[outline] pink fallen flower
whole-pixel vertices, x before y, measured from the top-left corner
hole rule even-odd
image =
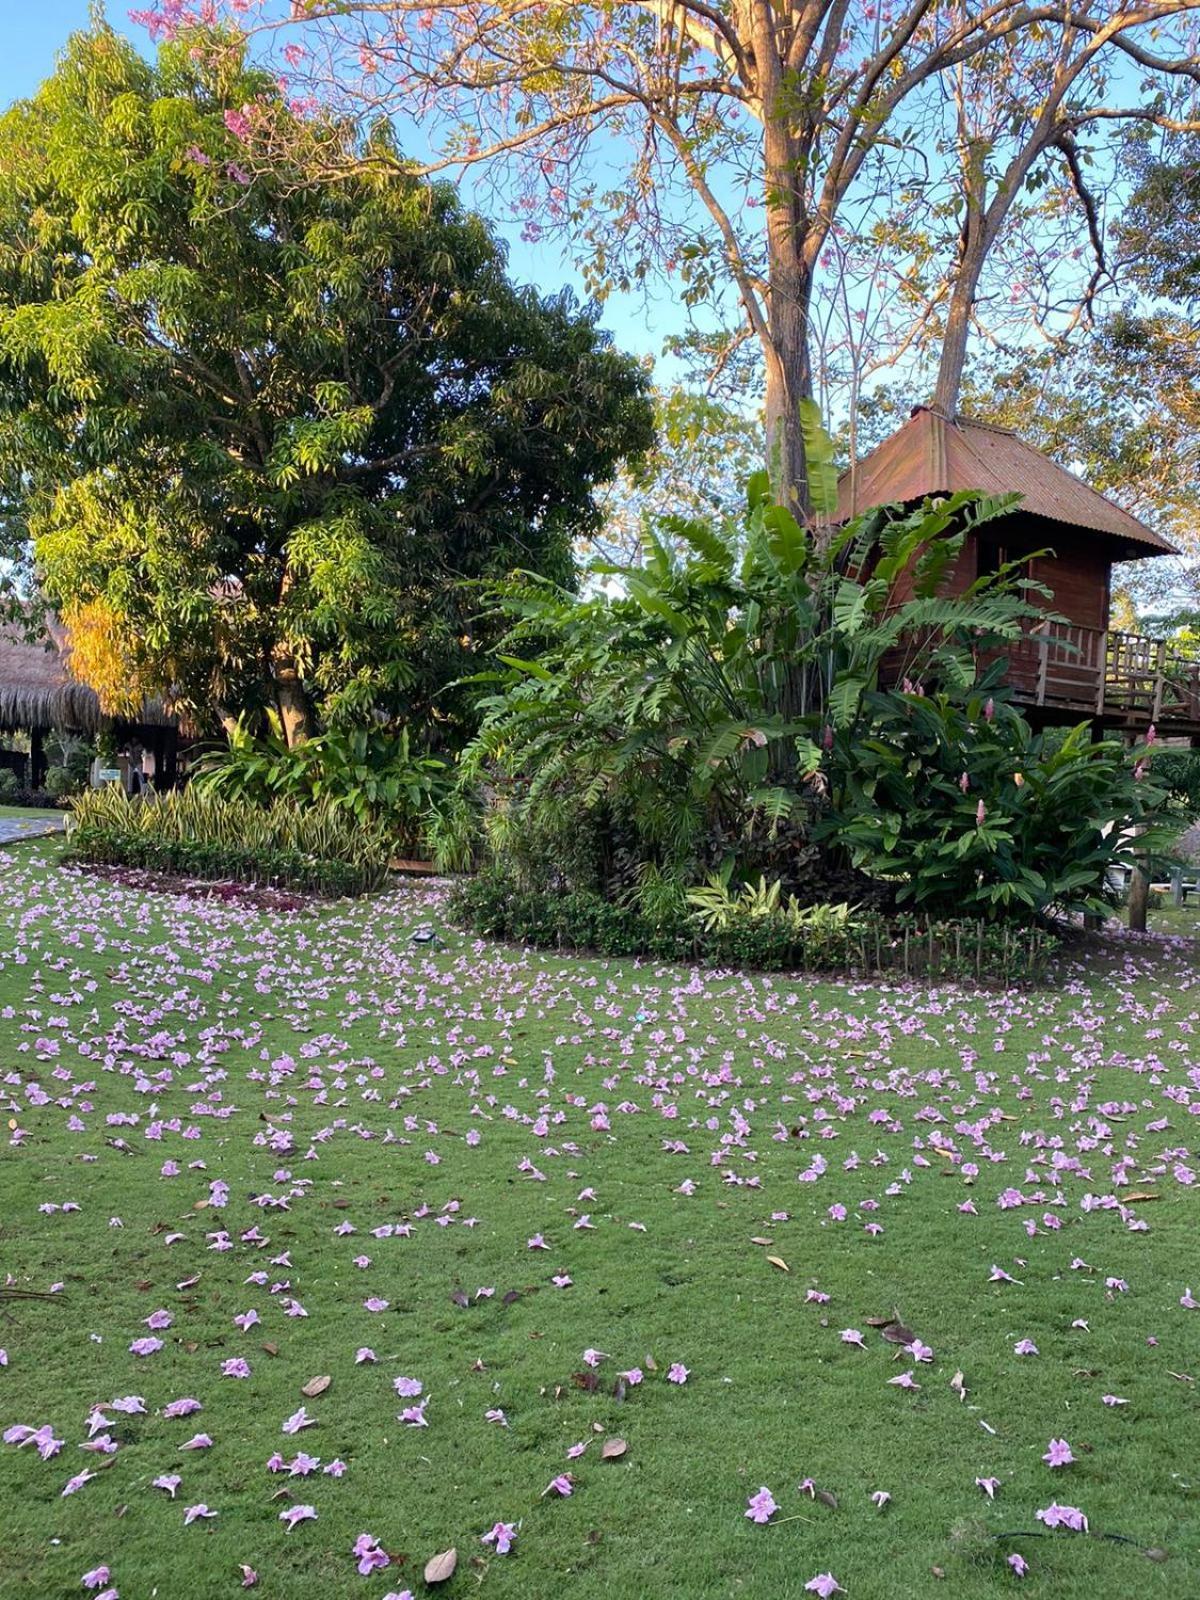
[[[95,1478],[95,1473],[86,1470],[70,1478],[61,1492],[61,1497],[67,1497],[74,1494],[88,1482]]]
[[[1060,1468],[1070,1464],[1076,1460],[1067,1441],[1061,1438],[1051,1438],[1047,1451],[1042,1458],[1051,1468]]]
[[[388,1309],[389,1303],[387,1300],[376,1296],[366,1298],[363,1303],[365,1309],[370,1312],[377,1313],[382,1312]]]
[[[934,1350],[917,1338],[904,1348],[914,1361],[921,1363],[928,1363],[933,1360]]]
[[[922,1386],[915,1381],[910,1372],[904,1372],[886,1381],[890,1385],[900,1387],[907,1390],[919,1390]]]
[[[553,1493],[565,1498],[570,1496],[573,1492],[574,1481],[571,1475],[564,1473],[553,1478],[543,1494]]]
[[[1035,1517],[1050,1528],[1064,1528],[1071,1531],[1088,1532],[1088,1520],[1079,1508],[1051,1503],[1048,1507],[1035,1511]]]
[[[145,1336],[131,1342],[129,1347],[130,1353],[140,1357],[145,1357],[156,1353],[164,1347],[164,1341],[153,1336]]]
[[[1019,1356],[1038,1356],[1040,1353],[1035,1343],[1031,1339],[1024,1338],[1014,1343],[1014,1353]]]
[[[217,1513],[209,1509],[206,1503],[200,1503],[185,1509],[183,1526],[187,1526],[197,1520],[215,1518]]]
[[[494,1545],[495,1554],[502,1555],[509,1553],[517,1536],[515,1524],[497,1521],[489,1531],[481,1537],[481,1543]]]
[[[421,1395],[423,1388],[423,1381],[407,1376],[398,1376],[393,1382],[394,1391],[402,1398],[415,1398]]]
[[[1028,1571],[1028,1564],[1019,1553],[1013,1552],[1007,1558],[1007,1563],[1012,1569],[1015,1575],[1022,1578]]]
[[[892,1498],[889,1492],[885,1491],[875,1491],[870,1496],[872,1503],[876,1505],[877,1509],[883,1510]]]
[[[81,1579],[81,1585],[86,1589],[100,1589],[108,1584],[111,1576],[111,1569],[106,1565],[102,1565],[84,1574]]]
[[[1111,1394],[1106,1394],[1101,1397],[1103,1404],[1110,1407],[1118,1407],[1127,1405],[1129,1403],[1127,1399]]]
[[[311,1505],[297,1505],[285,1508],[280,1514],[279,1520],[286,1524],[287,1531],[291,1532],[298,1523],[308,1520],[316,1520],[318,1511]]]
[[[201,1410],[202,1406],[200,1401],[191,1397],[183,1397],[167,1404],[160,1413],[164,1419],[171,1420],[191,1415]]]
[[[842,1342],[856,1346],[866,1351],[866,1346],[861,1331],[853,1328],[842,1330],[840,1337]]]
[[[823,1600],[827,1600],[836,1593],[846,1593],[830,1571],[817,1575],[805,1584],[805,1590],[816,1594]]]
[[[308,1416],[305,1407],[301,1406],[298,1410],[291,1415],[281,1426],[281,1431],[285,1434],[292,1435],[308,1427],[316,1425],[315,1419]]]
[[[769,1488],[762,1485],[756,1494],[748,1498],[748,1508],[745,1513],[746,1518],[758,1524],[766,1524],[778,1507]]]
[[[355,1359],[355,1364],[372,1363],[376,1362],[377,1358],[373,1350],[369,1347],[359,1347],[356,1352]]]
[[[667,1381],[681,1385],[686,1383],[690,1375],[690,1369],[681,1363],[675,1361],[669,1368],[667,1374]]]
[[[357,1569],[360,1574],[366,1576],[377,1570],[381,1570],[390,1565],[390,1559],[387,1554],[380,1546],[376,1538],[368,1533],[362,1533],[357,1538],[353,1547],[353,1553],[358,1559]]]
[[[977,1477],[974,1482],[985,1494],[991,1500],[995,1498],[996,1491],[1001,1485],[1001,1481],[994,1477]]]
[[[197,1433],[190,1439],[179,1446],[179,1450],[198,1450],[210,1448],[214,1442],[207,1433]]]
[[[152,1487],[159,1488],[169,1493],[170,1497],[174,1500],[178,1486],[182,1480],[180,1474],[163,1474],[155,1478],[152,1482]]]

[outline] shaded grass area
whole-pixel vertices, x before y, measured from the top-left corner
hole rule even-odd
[[[444,1595],[790,1596],[829,1570],[853,1597],[1025,1594],[1094,1600],[1200,1593],[1200,1506],[1195,1463],[1200,1314],[1178,1304],[1198,1264],[1195,1162],[1197,971],[1191,946],[1133,942],[1065,967],[1057,991],[1011,996],[809,982],[537,956],[445,936],[442,950],[411,945],[410,930],[437,917],[437,891],[419,885],[368,903],[285,916],[137,893],[61,871],[50,847],[28,847],[0,862],[0,1083],[19,1137],[0,1148],[0,1268],[53,1299],[0,1303],[0,1425],[52,1423],[65,1447],[52,1460],[0,1445],[0,1595],[75,1596],[82,1573],[106,1562],[124,1597],[239,1593],[241,1562],[259,1572],[259,1593],[296,1600],[423,1591],[419,1570],[434,1551],[457,1545],[461,1566]],[[80,1452],[91,1407],[131,1393],[145,1397],[146,1416],[109,1411],[115,1455]],[[896,1307],[936,1355],[915,1368],[866,1324]],[[1030,1537],[1051,1500],[1081,1507],[1097,1535]],[[348,1464],[344,1477],[273,1475],[267,1459],[300,1451]],[[397,1375],[423,1381],[428,1427],[398,1423]],[[360,1577],[350,1548],[363,1530],[378,1537],[392,1564]],[[140,1359],[128,1349],[158,1307],[172,1314],[160,1351]],[[520,1524],[514,1554],[496,1558],[478,1541],[496,1519]],[[779,1501],[776,1525],[753,1526],[742,1513],[761,1484]],[[1068,1438],[1077,1462],[1056,1472],[1041,1461],[1051,1436]],[[596,1393],[577,1386],[586,1348],[605,1352]],[[599,1440],[618,1433],[630,1446],[621,1461],[600,1462]],[[287,1437],[280,1426],[303,1403],[318,1425]],[[289,1535],[278,1517],[289,1503],[317,1509]],[[204,1409],[182,1420],[156,1414],[185,1394]],[[578,1480],[568,1500],[541,1493],[566,1470]],[[317,1373],[333,1377],[325,1395],[305,1401],[300,1386]],[[1157,1199],[1115,1208],[1116,1181]],[[615,1374],[637,1366],[645,1379],[615,1397]],[[806,1477],[836,1496],[836,1509],[799,1491]],[[219,1514],[183,1528],[183,1508],[203,1503]],[[182,1474],[176,1500],[151,1484],[161,1473]],[[98,1475],[66,1499],[63,1484],[85,1467]],[[252,1376],[223,1378],[221,1363],[241,1355]],[[253,1307],[262,1320],[243,1334],[231,1319]],[[977,1476],[1001,1480],[994,1504],[975,1486]],[[676,1360],[692,1370],[684,1386],[664,1380]],[[1022,1581],[1005,1564],[1015,1550],[1031,1564]],[[844,1328],[862,1330],[866,1352],[841,1341]],[[178,1451],[200,1429],[213,1448]],[[1038,1204],[997,1205],[1007,1188]],[[919,1391],[888,1384],[911,1370]]]

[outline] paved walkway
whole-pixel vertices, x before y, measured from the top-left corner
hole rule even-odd
[[[61,833],[65,826],[65,815],[50,817],[31,813],[30,817],[0,817],[0,846]]]

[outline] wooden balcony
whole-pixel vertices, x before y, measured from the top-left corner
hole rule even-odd
[[[1200,664],[1173,655],[1165,642],[1138,635],[1046,621],[1031,625],[1023,640],[1009,648],[1007,681],[1016,700],[1024,706],[1042,708],[1046,721],[1090,717],[1113,728],[1143,733],[1152,722],[1162,734],[1200,736]]]

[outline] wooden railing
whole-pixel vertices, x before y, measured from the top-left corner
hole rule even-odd
[[[1200,664],[1174,656],[1164,642],[1120,631],[1096,629],[1048,621],[1031,624],[1023,639],[1009,648],[1008,684],[1017,699],[1040,707],[1059,708],[1133,725],[1200,724]]]

